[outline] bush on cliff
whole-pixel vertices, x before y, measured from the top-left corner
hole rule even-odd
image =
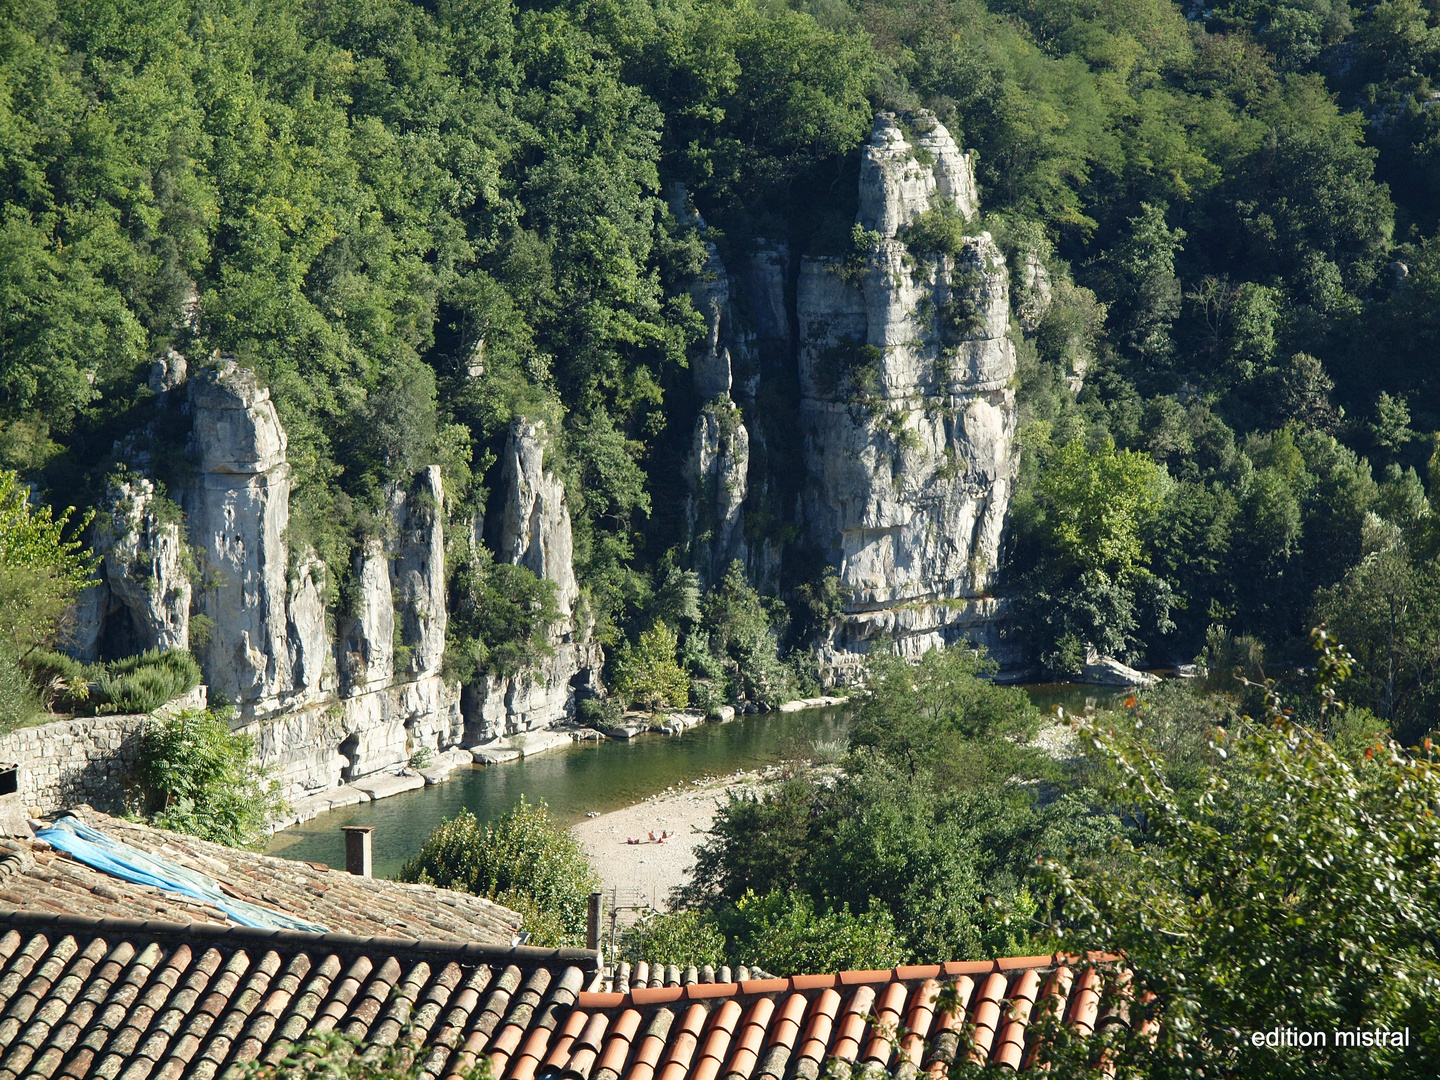
[[[556,947],[584,945],[589,894],[601,885],[578,843],[549,814],[545,803],[530,804],[522,796],[518,806],[495,822],[482,825],[468,810],[438,826],[417,855],[400,870],[399,881],[428,883],[488,898],[522,913],[525,929],[532,934],[531,944]]]
[[[142,804],[152,825],[234,847],[260,847],[267,835],[266,827],[283,809],[279,786],[255,762],[255,741],[250,735],[233,732],[225,718],[211,711],[189,710],[153,721],[142,733],[141,755],[137,768]]]
[[[475,551],[469,561],[455,574],[447,632],[445,675],[469,683],[486,674],[510,676],[554,653],[549,631],[560,617],[555,582],[540,578],[528,568],[498,561],[483,547]]]
[[[198,664],[187,650],[152,650],[116,661],[86,665],[63,653],[42,649],[35,652],[27,659],[26,668],[47,707],[77,715],[120,715],[150,713],[194,689],[203,677]]]
[[[29,490],[14,471],[0,469],[0,733],[27,721],[40,711],[40,702],[24,668],[27,660],[36,651],[62,637],[75,597],[86,586],[94,560],[80,542],[64,538],[73,514],[73,507],[54,517],[49,507],[33,507],[28,499]]]

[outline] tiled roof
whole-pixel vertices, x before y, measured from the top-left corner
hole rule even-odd
[[[597,954],[577,949],[557,950],[376,937],[10,911],[0,913],[0,1078],[6,1080],[66,1078],[116,1080],[210,1080],[251,1059],[277,1063],[311,1032],[341,1032],[369,1045],[391,1045],[405,1032],[424,1046],[428,1070],[437,1077],[467,1070],[486,1046],[507,1044],[516,1030],[540,1029],[568,1016],[580,990],[597,975]]]
[[[0,1080],[102,1077],[106,1080],[214,1080],[245,1060],[281,1061],[308,1033],[338,1031],[373,1046],[412,1040],[427,1075],[442,1079],[464,1073],[486,1054],[498,1080],[815,1080],[832,1060],[885,1070],[902,1077],[943,1077],[957,1053],[1009,1068],[1029,1067],[1035,1047],[1033,1022],[1053,999],[1060,1018],[1086,1034],[1127,1018],[1124,1001],[1104,992],[1098,967],[1049,956],[777,978],[603,991],[597,954],[581,950],[501,949],[492,946],[14,912],[0,914]],[[947,1011],[945,987],[953,987],[955,1012]]]
[[[1062,956],[1032,956],[997,960],[679,986],[638,985],[626,992],[580,993],[574,1009],[550,1026],[534,1024],[505,1040],[498,1036],[487,1047],[498,1079],[531,1080],[549,1075],[596,1080],[816,1080],[833,1060],[911,1076],[944,1077],[958,1050],[976,1061],[1017,1068],[1029,1066],[1035,1049],[1031,1026],[1051,1000],[1060,1019],[1087,1034],[1127,1018],[1123,1003],[1103,1002],[1100,967],[1117,959],[1100,955],[1076,969]],[[941,990],[953,986],[955,1012],[949,1012]]]
[[[76,815],[108,836],[214,878],[228,896],[288,913],[335,931],[363,936],[384,935],[509,945],[520,927],[520,915],[488,900],[435,887],[360,877],[316,863],[301,862],[247,852],[108,816],[82,806]],[[87,915],[227,924],[230,917],[213,906],[152,887],[130,883],[86,866],[38,841],[0,838],[0,907]]]

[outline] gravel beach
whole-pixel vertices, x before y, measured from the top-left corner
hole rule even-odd
[[[743,772],[724,777],[711,777],[672,788],[638,804],[578,823],[570,828],[602,880],[608,904],[612,889],[617,893],[620,906],[650,904],[663,909],[671,889],[683,882],[694,861],[694,852],[713,822],[717,808],[731,792],[762,789],[769,777],[755,772]],[[656,837],[667,831],[672,835],[662,843],[648,841],[651,831]],[[637,844],[626,843],[629,837],[643,841]]]

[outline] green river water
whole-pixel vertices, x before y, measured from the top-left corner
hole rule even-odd
[[[579,742],[534,757],[503,765],[460,770],[448,782],[376,802],[332,811],[276,834],[265,851],[283,857],[344,866],[343,824],[374,826],[374,873],[393,878],[441,821],[468,809],[484,822],[507,813],[523,795],[529,802],[545,801],[558,821],[568,825],[592,813],[602,813],[628,806],[683,782],[758,768],[814,752],[816,743],[837,745],[844,740],[848,722],[843,706],[790,713],[751,714],[727,723],[706,723],[677,736],[649,734],[630,741]],[[1119,696],[1115,692],[1066,684],[1025,686],[1035,704],[1047,712],[1058,703],[1070,711],[1109,703]]]

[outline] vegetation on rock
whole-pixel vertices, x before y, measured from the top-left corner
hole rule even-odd
[[[27,489],[15,471],[0,468],[0,734],[40,713],[42,704],[32,679],[32,662],[38,651],[60,642],[69,628],[74,599],[85,586],[95,563],[79,541],[67,536],[67,526],[83,527],[84,522],[73,522],[73,507],[55,517],[48,506],[31,506]]]

